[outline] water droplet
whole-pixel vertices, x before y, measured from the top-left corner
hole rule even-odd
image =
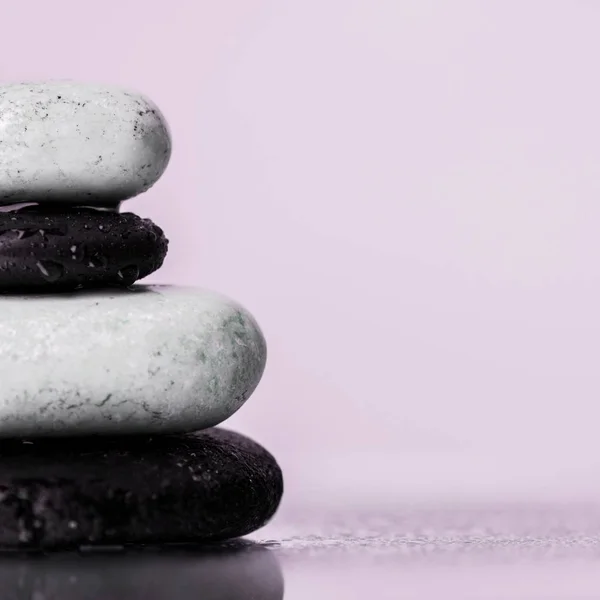
[[[38,233],[39,229],[15,229],[17,230],[13,230],[17,233],[17,239],[19,240],[30,237]]]
[[[30,532],[25,530],[20,530],[18,536],[18,540],[23,543],[27,543],[30,542],[34,535]]]
[[[63,276],[64,272],[64,267],[60,264],[53,261],[45,260],[41,261],[37,261],[36,264],[37,267],[45,279],[50,282],[56,282]]]
[[[85,249],[83,244],[74,244],[70,246],[71,256],[73,260],[80,262],[84,260],[85,254]]]
[[[106,233],[110,232],[112,228],[112,224],[106,222],[98,225],[98,229],[103,232]]]
[[[108,265],[108,260],[103,255],[95,254],[89,257],[88,266],[95,268],[103,268],[105,269]]]
[[[128,265],[117,272],[118,276],[124,285],[128,286],[133,284],[137,280],[139,276],[139,268],[135,265]]]

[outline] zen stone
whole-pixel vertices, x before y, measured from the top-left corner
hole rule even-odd
[[[153,103],[142,95],[115,87],[62,81],[0,85],[0,204],[31,202],[67,202],[88,205],[112,205],[145,191],[159,179],[168,164],[171,152],[170,134],[164,117]]]
[[[155,271],[162,266],[168,247],[168,242],[162,230],[148,219],[143,219],[132,213],[124,213],[100,211],[90,208],[72,207],[69,211],[55,206],[41,205],[23,208],[17,211],[0,213],[0,291],[20,289],[29,291],[74,289],[78,287],[127,286]]]
[[[27,443],[15,440],[0,441],[0,548],[58,549],[90,545],[156,544],[221,540],[245,535],[264,525],[275,513],[283,493],[282,473],[273,456],[257,443],[239,434],[220,429],[211,429],[198,433],[172,436],[37,440]]]
[[[0,437],[23,437],[112,434],[189,432],[212,426],[226,419],[240,408],[258,384],[266,363],[266,343],[258,324],[246,310],[233,301],[211,292],[185,287],[136,285],[125,289],[82,291],[52,294],[0,294]]]

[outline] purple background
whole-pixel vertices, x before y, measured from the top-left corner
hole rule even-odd
[[[317,501],[322,494],[359,503],[375,500],[592,497],[600,488],[599,466],[600,240],[600,86],[598,82],[600,4],[589,1],[276,0],[124,0],[101,3],[58,0],[10,2],[3,8],[0,65],[1,81],[67,78],[119,84],[145,92],[157,102],[171,124],[175,150],[167,173],[151,191],[124,206],[161,224],[172,241],[166,264],[150,281],[193,284],[218,290],[243,302],[261,322],[271,348],[268,369],[259,390],[228,425],[256,437],[277,455],[287,473],[288,503]]]

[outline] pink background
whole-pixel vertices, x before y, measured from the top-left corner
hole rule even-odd
[[[600,84],[600,3],[581,0],[472,1],[420,0],[127,0],[99,3],[66,0],[20,1],[3,6],[0,69],[1,81],[66,78],[121,84],[145,92],[158,103],[171,125],[175,148],[168,172],[150,192],[127,203],[124,208],[155,219],[172,241],[165,267],[149,280],[199,285],[221,291],[243,302],[261,322],[271,348],[268,369],[259,390],[228,425],[256,437],[277,455],[287,473],[288,503],[316,501],[322,491],[349,502],[368,500],[587,497],[600,491],[600,234]]]

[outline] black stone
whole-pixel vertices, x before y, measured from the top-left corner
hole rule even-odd
[[[0,441],[0,549],[47,549],[75,548],[90,545],[156,544],[215,541],[246,535],[265,524],[276,511],[283,492],[282,474],[274,458],[263,447],[242,435],[219,428],[213,428],[192,434],[109,438],[68,438],[27,441],[6,440]]]
[[[161,268],[168,249],[168,242],[162,230],[149,219],[144,219],[132,213],[122,213],[96,210],[89,208],[38,205],[25,207],[15,211],[0,213],[0,291],[49,291],[87,287],[113,286],[127,286]]]

